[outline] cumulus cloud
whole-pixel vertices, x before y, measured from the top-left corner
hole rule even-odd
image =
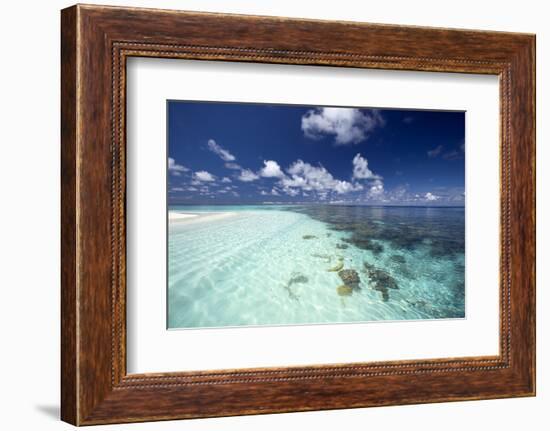
[[[464,187],[440,187],[433,191],[429,192],[412,191],[409,184],[405,183],[385,191],[383,184],[374,181],[371,185],[366,194],[360,197],[356,202],[361,202],[366,201],[375,202],[393,205],[424,205],[428,204],[447,205],[464,205]]]
[[[346,181],[338,180],[334,180],[336,181],[332,190],[340,194],[345,193],[357,191],[359,191],[363,189],[363,185],[356,183],[351,183]]]
[[[168,169],[169,173],[176,176],[180,176],[182,172],[188,172],[189,168],[177,163],[176,162],[174,158],[169,157],[168,160]]]
[[[367,195],[369,198],[376,199],[381,197],[384,193],[384,187],[383,183],[380,179],[376,179],[370,186]]]
[[[210,173],[206,171],[198,171],[194,173],[194,176],[195,180],[202,182],[211,182],[215,181],[215,176]]]
[[[240,174],[238,178],[240,181],[247,182],[255,181],[255,180],[259,179],[259,176],[251,170],[249,169],[243,169],[240,173]]]
[[[302,130],[306,137],[313,139],[320,139],[325,136],[330,135],[334,136],[336,145],[344,145],[357,144],[367,139],[369,135],[374,129],[384,126],[385,122],[378,110],[362,110],[354,108],[322,107],[310,110],[302,116],[301,123]]]
[[[400,202],[402,203],[411,200],[411,198],[409,190],[409,184],[401,184],[403,185],[399,185],[389,192],[387,194],[388,200],[396,202]]]
[[[301,160],[296,160],[287,170],[288,176],[283,177],[278,184],[284,192],[292,196],[298,195],[299,191],[305,192],[312,191],[317,192],[319,196],[326,196],[327,193],[332,192],[340,194],[361,190],[363,186],[359,184],[336,179],[322,166],[314,166]]]
[[[230,183],[232,182],[230,178],[226,177],[223,177],[221,181],[223,183]]]
[[[293,197],[297,196],[300,192],[300,190],[295,188],[285,188],[284,191],[286,194],[292,197]]]
[[[439,199],[439,196],[435,195],[430,192],[427,192],[424,196],[424,198],[428,201],[435,201]]]
[[[273,177],[277,178],[281,178],[285,176],[285,175],[282,171],[279,165],[276,161],[271,160],[265,161],[264,159],[264,167],[259,171],[260,176],[264,177],[273,178]]]
[[[208,149],[220,157],[223,161],[227,162],[231,162],[236,160],[235,156],[234,156],[227,150],[218,145],[215,140],[211,139],[209,139],[207,143]]]
[[[441,154],[443,150],[443,145],[438,145],[438,146],[427,152],[428,157],[433,158],[434,158]]]
[[[368,167],[368,163],[367,159],[362,157],[360,153],[357,153],[353,160],[353,179],[381,179],[378,175],[373,174],[373,173]]]

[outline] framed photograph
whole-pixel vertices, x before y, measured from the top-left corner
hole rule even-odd
[[[62,347],[61,416],[65,422],[82,425],[528,396],[535,395],[535,39],[534,35],[81,5],[62,10]]]

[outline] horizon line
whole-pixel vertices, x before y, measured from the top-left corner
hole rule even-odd
[[[352,206],[375,207],[412,207],[435,208],[465,208],[465,205],[433,205],[417,204],[419,205],[411,204],[364,204],[342,203],[300,203],[274,202],[264,203],[266,202],[252,203],[182,203],[172,202],[167,204],[167,206],[175,205],[186,206],[252,206],[250,205],[259,206],[268,206],[281,205],[290,206],[294,205],[297,206],[312,205],[335,206]]]

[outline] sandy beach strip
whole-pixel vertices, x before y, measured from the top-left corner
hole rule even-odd
[[[231,217],[237,214],[236,212],[212,212],[190,213],[177,212],[173,211],[169,211],[168,216],[170,223],[193,223],[202,222],[215,221]]]

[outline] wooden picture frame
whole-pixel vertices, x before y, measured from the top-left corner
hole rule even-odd
[[[62,57],[62,135],[62,232],[61,419],[75,425],[83,425],[406,404],[526,396],[535,395],[535,35],[386,25],[127,8],[77,5],[62,11],[61,41]],[[125,188],[125,64],[130,56],[249,62],[340,66],[360,68],[493,74],[500,77],[501,214],[500,219],[500,355],[492,357],[468,357],[335,365],[129,375],[126,371]]]

